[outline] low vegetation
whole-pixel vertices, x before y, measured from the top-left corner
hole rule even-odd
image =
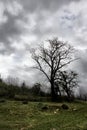
[[[12,101],[2,100],[5,102],[0,102],[0,130],[87,130],[87,103],[85,102],[63,103],[52,103],[32,102],[28,102],[27,104],[20,101]],[[66,106],[68,106],[67,109],[65,109],[63,108],[64,104]]]

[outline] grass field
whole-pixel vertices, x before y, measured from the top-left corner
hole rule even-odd
[[[61,103],[46,103],[30,102],[27,104],[23,104],[22,102],[12,101],[5,101],[7,102],[0,103],[0,130],[87,130],[87,103],[82,102],[70,103],[66,103],[69,107],[69,109],[68,110],[64,110],[60,107],[61,105]],[[49,109],[43,110],[41,109],[45,106],[49,107],[47,108]]]

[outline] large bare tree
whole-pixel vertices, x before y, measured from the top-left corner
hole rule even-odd
[[[42,47],[40,46],[38,50],[39,51],[35,50],[32,52],[32,56],[35,61],[37,65],[36,64],[35,68],[41,71],[46,77],[50,83],[51,87],[51,92],[52,100],[55,100],[56,97],[54,96],[56,96],[55,91],[55,83],[59,77],[58,76],[59,71],[63,69],[63,68],[69,64],[74,60],[72,55],[73,49],[73,47],[66,43],[62,41],[60,41],[56,38],[51,39],[53,40],[48,40],[46,44],[45,45],[47,44],[48,45],[44,47],[43,45]]]

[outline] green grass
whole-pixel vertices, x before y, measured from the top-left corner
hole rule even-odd
[[[87,103],[82,102],[70,103],[65,103],[68,104],[69,108],[68,110],[59,109],[62,103],[46,103],[30,102],[27,104],[23,104],[22,102],[12,101],[7,101],[3,103],[0,103],[0,130],[87,130]],[[46,105],[49,106],[49,109],[45,110],[42,110],[41,108]],[[58,110],[57,108],[58,105]]]

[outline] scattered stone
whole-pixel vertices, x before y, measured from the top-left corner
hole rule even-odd
[[[57,112],[60,110],[57,108],[56,111]]]
[[[48,110],[48,106],[44,106],[43,105],[42,110]]]
[[[57,130],[54,128],[52,129],[50,130]]]
[[[21,130],[25,130],[25,128],[21,128]]]
[[[0,103],[3,103],[7,100],[4,99],[0,99]]]
[[[61,107],[65,110],[69,109],[68,105],[64,104],[63,103]]]
[[[21,103],[25,104],[28,104],[28,101],[24,101]]]
[[[58,112],[54,111],[54,115],[55,114]]]
[[[54,112],[55,115],[59,110],[60,109],[56,109]]]
[[[76,107],[75,109],[74,107],[73,111],[77,111]]]

